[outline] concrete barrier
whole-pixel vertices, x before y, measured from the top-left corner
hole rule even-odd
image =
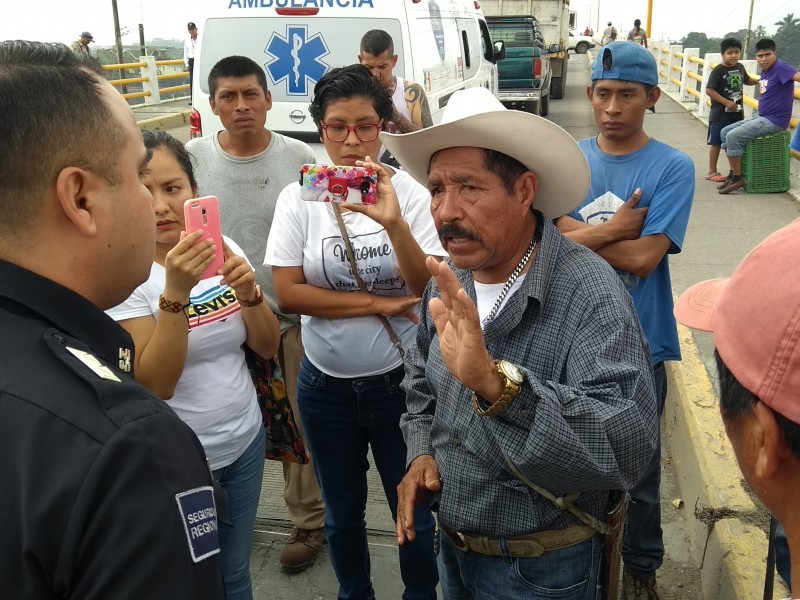
[[[691,332],[679,325],[679,332],[683,361],[667,363],[669,396],[666,403],[663,432],[678,475],[679,485],[688,514],[686,520],[690,554],[700,568],[704,600],[755,600],[763,598],[764,579],[768,542],[766,533],[757,524],[768,518],[763,508],[755,503],[745,487],[731,446],[726,436],[718,407],[717,395],[695,345]],[[787,598],[788,592],[776,577],[774,599]]]

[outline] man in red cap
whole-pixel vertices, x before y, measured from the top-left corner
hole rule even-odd
[[[796,259],[800,251],[800,218],[771,235],[746,256],[730,278],[702,282],[688,289],[676,303],[675,314],[679,321],[690,327],[714,332],[715,352],[720,384],[720,409],[725,428],[746,481],[771,512],[785,527],[791,552],[793,589],[800,590],[800,511],[796,500],[800,485],[800,264]]]

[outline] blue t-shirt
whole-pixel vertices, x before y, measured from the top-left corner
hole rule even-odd
[[[620,156],[607,154],[600,149],[595,138],[581,140],[579,144],[589,163],[592,175],[590,191],[580,207],[569,214],[573,218],[593,225],[608,221],[632,195],[636,188],[642,188],[642,196],[637,207],[649,207],[641,236],[664,234],[672,241],[667,254],[680,252],[688,223],[695,187],[693,162],[687,155],[654,139],[641,149],[629,154]],[[668,259],[666,254],[652,273],[644,278],[616,269],[632,297],[644,331],[650,345],[653,365],[668,360],[680,360],[680,350],[675,319],[673,315],[673,301]]]
[[[793,81],[793,77],[797,71],[790,64],[781,60],[777,60],[768,71],[764,71],[760,74],[759,89],[759,99],[758,114],[771,122],[777,127],[784,129],[788,128],[791,120],[795,85]]]

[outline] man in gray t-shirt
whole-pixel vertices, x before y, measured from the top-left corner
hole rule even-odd
[[[298,180],[301,164],[315,162],[311,148],[304,143],[265,129],[267,112],[272,103],[264,71],[256,62],[244,57],[232,56],[220,60],[209,73],[208,84],[212,111],[220,117],[224,130],[190,142],[186,145],[193,157],[200,194],[218,196],[223,232],[241,246],[254,269],[265,298],[281,323],[282,334],[279,355],[289,397],[300,428],[296,383],[302,352],[299,315],[281,313],[277,306],[270,268],[263,265],[264,257],[278,195],[285,186]],[[287,515],[294,525],[293,531],[281,554],[281,567],[288,572],[299,572],[312,565],[324,540],[324,506],[312,465],[283,462]]]

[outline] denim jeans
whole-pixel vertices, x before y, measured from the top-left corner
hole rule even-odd
[[[212,475],[225,491],[228,504],[228,522],[219,522],[220,560],[227,600],[251,600],[253,597],[250,573],[250,559],[254,526],[262,485],[266,437],[264,428],[260,426],[258,435],[239,458],[229,465],[213,471]]]
[[[404,375],[402,367],[378,376],[348,379],[333,377],[322,372],[304,357],[301,363],[298,381],[298,402],[303,423],[326,508],[326,533],[332,565],[340,585],[338,596],[340,600],[373,600],[375,596],[370,577],[370,564],[365,521],[367,493],[368,445],[371,450],[392,515],[396,519],[397,487],[406,471],[406,447],[399,425],[400,416],[406,411],[404,392],[399,387]],[[415,512],[416,541],[399,546],[400,571],[405,587],[403,600],[435,600],[438,577],[433,547],[434,521],[429,508],[422,504]]]
[[[602,559],[602,539],[598,534],[579,544],[558,550],[549,551],[536,558],[516,558],[508,556],[489,556],[457,549],[448,535],[442,532],[438,560],[444,600],[535,600],[556,598],[564,600],[598,600],[601,596],[600,568]]]
[[[625,567],[635,574],[644,576],[656,571],[663,562],[664,550],[661,523],[660,499],[661,462],[660,439],[660,417],[663,412],[667,391],[667,381],[664,363],[660,363],[654,367],[655,389],[658,403],[659,419],[659,442],[643,477],[631,491],[622,554]]]
[[[722,145],[728,156],[743,156],[745,149],[746,143],[750,140],[760,136],[767,135],[782,130],[767,119],[762,117],[755,117],[747,120],[734,123],[723,128],[720,134]]]

